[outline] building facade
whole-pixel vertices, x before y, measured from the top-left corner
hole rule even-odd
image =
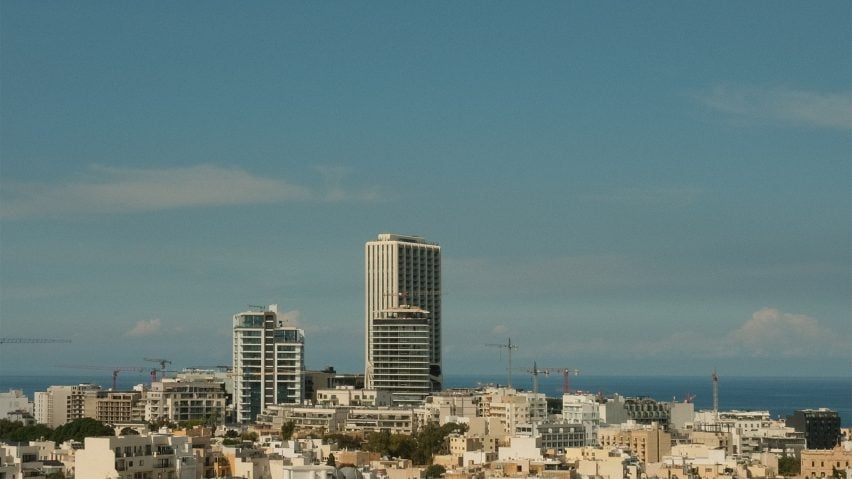
[[[841,421],[838,412],[823,408],[818,409],[808,409],[795,411],[792,415],[787,417],[786,424],[788,427],[792,427],[798,432],[804,433],[808,449],[833,449],[840,441],[841,437],[840,428]]]
[[[428,335],[428,391],[440,391],[443,384],[441,338],[441,249],[439,245],[431,243],[420,237],[384,233],[378,235],[377,240],[366,242],[365,250],[365,388],[377,389],[375,382],[378,378],[376,374],[377,321],[390,311],[406,306],[428,312],[426,327]],[[423,390],[419,379],[413,386],[418,393]]]
[[[240,313],[233,317],[233,352],[234,402],[237,421],[243,423],[251,422],[268,406],[275,404],[300,404],[304,398],[304,331],[290,324],[285,320],[278,317],[277,305],[270,306]]]
[[[430,336],[431,322],[428,311],[415,307],[404,305],[399,307],[378,312],[372,323],[371,354],[372,376],[372,389],[390,392],[393,404],[414,404],[422,402],[432,389],[432,383],[430,379]]]
[[[185,380],[180,378],[173,379],[169,378],[151,384],[151,389],[146,396],[144,413],[146,421],[153,421],[159,419],[167,419],[173,422],[179,423],[192,420],[209,420],[219,423],[225,421],[226,407],[225,381],[212,379]]]

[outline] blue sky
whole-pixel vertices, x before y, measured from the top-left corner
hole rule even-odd
[[[0,372],[60,373],[58,365],[142,366],[142,357],[169,357],[177,368],[230,363],[230,319],[249,305],[275,303],[306,331],[308,368],[363,369],[363,243],[386,231],[420,235],[443,245],[445,372],[500,374],[505,358],[483,345],[513,339],[516,364],[581,368],[585,374],[707,374],[714,366],[727,375],[849,375],[852,312],[852,6],[847,2],[715,2],[708,4],[600,2],[194,2],[152,3],[3,1],[0,15],[0,336],[71,338],[71,345],[0,345]]]

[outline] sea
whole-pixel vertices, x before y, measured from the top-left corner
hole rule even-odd
[[[768,411],[774,418],[783,418],[800,409],[828,408],[840,414],[842,427],[852,427],[852,377],[720,377],[718,384],[719,410]],[[712,382],[709,376],[657,376],[579,375],[569,377],[569,390],[608,395],[617,394],[628,397],[646,397],[664,401],[681,401],[691,398],[697,410],[710,410],[713,406]],[[32,399],[34,391],[45,391],[48,386],[93,383],[109,389],[112,381],[111,373],[100,375],[0,375],[0,392],[16,389],[22,390]],[[507,375],[449,375],[445,375],[445,388],[466,388],[487,385],[507,385]],[[562,375],[543,376],[539,377],[538,390],[550,397],[561,397],[563,386]],[[117,389],[129,389],[138,384],[148,384],[151,377],[142,373],[119,374]],[[513,375],[512,384],[516,389],[533,390],[531,375]]]

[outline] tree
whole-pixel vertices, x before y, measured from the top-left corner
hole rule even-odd
[[[439,464],[434,464],[427,467],[425,471],[426,478],[437,478],[443,476],[446,471],[445,467]]]
[[[44,439],[50,439],[54,431],[46,425],[38,424],[25,426],[21,421],[11,421],[4,419],[0,419],[0,440],[12,442],[26,442]]]
[[[296,427],[295,423],[292,421],[287,421],[282,425],[281,430],[282,440],[286,441],[291,439],[295,431]]]
[[[329,454],[328,458],[327,459],[326,465],[333,466],[337,467],[336,466],[336,460],[333,454]]]
[[[80,418],[72,421],[55,429],[51,438],[55,443],[61,443],[71,439],[82,442],[87,437],[94,437],[115,436],[113,428],[91,418]]]
[[[135,435],[139,435],[139,432],[135,429],[129,426],[122,428],[119,434],[120,436]]]
[[[340,433],[325,434],[322,439],[329,444],[333,443],[337,444],[338,448],[343,449],[355,450],[360,448],[363,441],[357,437]]]
[[[790,457],[784,456],[779,458],[778,463],[778,467],[779,469],[778,474],[789,477],[790,476],[797,476],[800,471],[800,462],[794,457]]]

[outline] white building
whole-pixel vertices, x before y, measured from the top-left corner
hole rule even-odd
[[[202,419],[211,419],[218,423],[225,421],[226,400],[225,385],[224,380],[209,379],[185,380],[181,378],[167,378],[151,384],[151,390],[147,392],[145,402],[145,421],[153,421],[160,419],[166,419],[178,423],[186,421]]]
[[[304,400],[304,331],[288,324],[286,320],[278,318],[277,305],[270,305],[262,310],[246,311],[233,316],[234,403],[238,422],[245,423],[250,422],[270,404],[298,404]]]
[[[318,405],[329,406],[390,406],[391,398],[390,392],[385,390],[365,389],[357,389],[353,386],[339,386],[332,389],[320,389],[316,391]]]
[[[84,447],[76,452],[75,477],[118,479],[142,477],[169,479],[195,479],[199,466],[194,454],[190,438],[165,435],[149,435],[143,436],[93,437],[85,438]]]
[[[33,414],[33,404],[29,402],[28,397],[24,394],[22,390],[14,389],[10,389],[8,392],[0,393],[0,419],[4,419],[9,413],[24,412],[31,414]]]
[[[563,418],[566,422],[578,424],[582,424],[585,428],[586,436],[586,446],[595,445],[597,441],[597,434],[600,421],[599,408],[595,396],[591,394],[573,393],[563,394]]]
[[[94,418],[96,414],[96,404],[94,400],[97,396],[100,386],[93,384],[80,384],[78,385],[56,385],[48,387],[47,392],[35,392],[35,418],[37,422],[55,428],[77,419],[88,417]]]
[[[431,393],[432,383],[430,377],[430,340],[431,320],[429,312],[417,307],[404,305],[399,307],[381,311],[373,318],[371,343],[372,389],[390,392],[393,404],[419,404]]]
[[[376,371],[377,324],[375,320],[384,312],[396,310],[403,306],[409,306],[428,312],[426,329],[428,334],[428,391],[438,391],[442,388],[441,287],[441,249],[439,245],[428,242],[420,237],[384,233],[378,235],[377,240],[366,242],[365,250],[365,388],[378,390]],[[409,387],[418,395],[422,390],[421,380],[411,384],[399,384],[400,388]]]

